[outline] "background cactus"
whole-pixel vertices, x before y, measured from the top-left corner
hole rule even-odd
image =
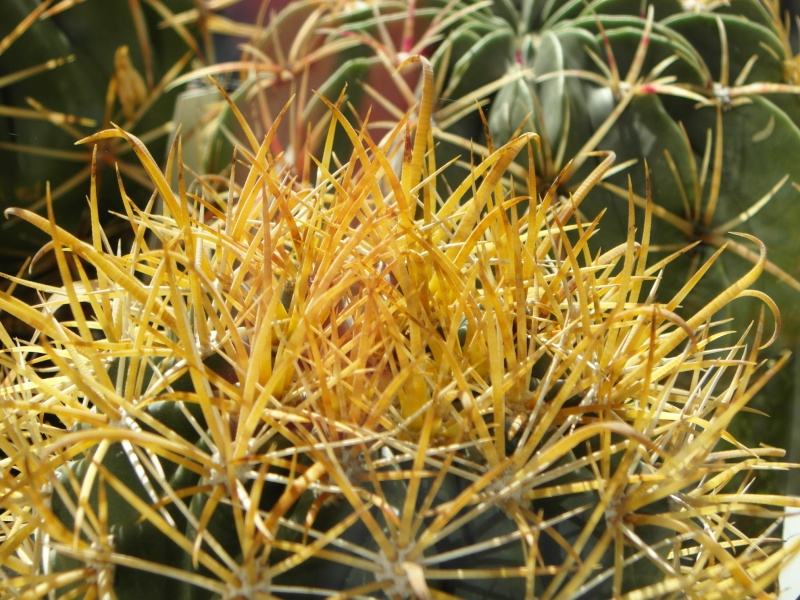
[[[633,177],[635,189],[643,189],[644,161],[651,167],[653,198],[659,208],[654,243],[669,249],[686,242],[700,242],[699,248],[685,259],[692,273],[706,249],[728,244],[740,254],[747,254],[727,232],[744,230],[755,234],[770,247],[771,270],[784,279],[765,278],[764,288],[780,305],[786,305],[784,334],[794,339],[797,320],[793,312],[797,246],[786,234],[786,224],[798,192],[788,183],[799,178],[792,156],[800,141],[797,125],[798,100],[793,55],[775,2],[695,3],[666,2],[650,3],[609,1],[592,3],[570,2],[544,7],[542,3],[524,2],[506,6],[495,19],[481,24],[491,30],[462,58],[452,66],[456,85],[448,87],[458,96],[474,88],[472,71],[496,82],[509,70],[529,69],[527,76],[501,86],[488,110],[491,133],[501,141],[520,127],[540,131],[545,141],[540,161],[545,176],[551,179],[563,168],[566,157],[578,155],[568,170],[579,174],[583,161],[594,162],[585,151],[604,149],[616,151],[621,161],[636,160],[640,165],[604,182],[605,189],[617,192],[623,203],[597,193],[584,208],[590,215],[607,208],[612,214],[601,235],[617,236],[626,226],[627,176]],[[713,272],[718,283],[707,288],[704,300],[748,267],[746,262],[720,260]],[[486,74],[488,40],[507,46],[506,54],[504,71]],[[743,320],[753,317],[749,306]],[[457,31],[454,44],[465,35]],[[683,280],[667,287],[674,290]]]
[[[183,72],[214,61],[213,35],[222,28],[233,36],[240,31],[207,6],[200,12],[192,0],[64,0],[8,0],[0,3],[0,159],[4,165],[0,172],[0,207],[21,206],[43,213],[45,205],[45,182],[50,182],[54,209],[60,223],[72,232],[87,235],[89,224],[85,194],[90,176],[91,153],[74,145],[77,140],[114,122],[143,138],[159,161],[166,156],[167,140],[172,129],[171,120],[178,88],[168,86]],[[104,223],[108,224],[109,210],[120,211],[115,169],[126,179],[128,193],[140,206],[146,203],[153,191],[147,176],[126,145],[116,140],[103,141],[97,164],[98,198]],[[46,237],[19,219],[6,219],[0,226],[0,252],[3,271],[15,273],[23,262],[41,247]],[[41,278],[55,265],[44,260],[34,265]],[[113,245],[114,232],[107,227],[107,233]]]
[[[608,210],[601,233],[606,244],[624,234],[628,176],[634,181],[634,189],[643,190],[644,160],[649,166],[657,223],[651,241],[668,252],[689,241],[699,245],[677,262],[674,272],[663,283],[668,295],[685,283],[705,255],[724,244],[735,251],[716,263],[707,280],[687,302],[701,305],[743,272],[754,258],[728,233],[739,230],[754,234],[769,247],[770,272],[757,286],[782,306],[782,345],[795,350],[800,322],[797,311],[798,238],[792,234],[798,196],[794,183],[800,180],[795,156],[800,146],[796,61],[776,1],[719,3],[639,2],[608,1],[591,3],[567,2],[543,7],[543,3],[521,2],[497,12],[499,18],[463,28],[490,27],[492,34],[484,34],[472,48],[476,55],[453,65],[457,79],[456,96],[474,88],[471,64],[482,74],[493,63],[487,54],[501,42],[507,45],[507,70],[530,68],[530,75],[500,87],[489,108],[491,133],[501,142],[531,116],[522,129],[540,131],[544,139],[541,167],[549,179],[564,166],[564,157],[579,155],[569,169],[579,175],[582,153],[594,149],[614,150],[621,161],[636,160],[639,164],[602,183],[618,199],[596,192],[583,206],[589,216]],[[754,405],[779,418],[791,410],[794,382],[788,373]],[[774,419],[761,425],[772,428],[769,439],[778,444],[788,443],[791,419]],[[730,308],[738,328],[758,314],[756,303],[740,302]],[[586,156],[584,170],[596,160]],[[496,81],[508,70],[492,74]],[[746,431],[753,423],[741,421]],[[465,34],[456,32],[454,43]]]
[[[127,255],[104,248],[95,184],[90,195],[93,239],[83,243],[54,222],[21,208],[9,211],[47,233],[64,285],[40,289],[45,302],[34,307],[3,292],[0,307],[38,329],[31,342],[18,343],[2,328],[4,381],[0,393],[2,580],[18,593],[61,597],[278,598],[306,597],[431,598],[608,597],[637,589],[641,598],[687,595],[708,598],[766,596],[783,561],[799,549],[772,540],[778,509],[794,500],[746,493],[755,469],[774,469],[775,448],[743,448],[726,429],[780,364],[766,368],[757,355],[767,336],[760,325],[732,335],[721,351],[714,315],[747,292],[766,263],[764,247],[751,237],[742,240],[760,256],[750,271],[693,314],[675,314],[691,285],[664,303],[656,302],[645,285],[672,264],[650,259],[651,209],[640,234],[599,255],[591,239],[600,221],[583,221],[577,208],[614,161],[610,153],[567,201],[551,186],[543,193],[533,165],[535,138],[526,133],[474,163],[472,174],[440,198],[430,119],[434,99],[433,75],[422,60],[425,83],[418,114],[405,117],[380,144],[345,118],[335,103],[326,104],[332,118],[314,179],[293,179],[271,152],[278,121],[260,142],[241,121],[253,145],[241,148],[245,183],[220,189],[218,176],[199,181],[197,194],[187,194],[178,141],[163,174],[138,138],[117,127],[85,139],[86,144],[119,137],[131,145],[164,203],[163,215],[139,210],[121,193],[136,240]],[[355,149],[340,168],[329,150],[342,134]],[[761,518],[762,532],[752,538],[736,526],[740,513]],[[510,177],[509,168],[520,153],[529,155],[527,178]],[[168,187],[172,169],[178,170],[178,189]]]

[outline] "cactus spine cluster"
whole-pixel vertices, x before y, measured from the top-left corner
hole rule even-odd
[[[603,159],[602,151],[614,151],[618,161],[580,205],[585,220],[606,213],[595,240],[603,250],[619,245],[628,233],[628,178],[633,182],[637,227],[642,228],[648,199],[643,191],[649,178],[653,208],[652,253],[660,258],[685,250],[661,281],[659,300],[666,301],[689,283],[699,267],[720,247],[728,248],[683,302],[688,311],[698,310],[752,267],[759,255],[736,235],[738,231],[757,236],[769,249],[765,275],[755,285],[780,305],[783,318],[779,341],[764,355],[774,359],[788,348],[796,354],[799,340],[800,238],[794,235],[798,196],[800,137],[798,63],[789,21],[777,0],[737,0],[733,2],[612,0],[550,2],[537,0],[419,0],[415,2],[296,2],[278,14],[245,56],[262,63],[262,71],[250,77],[235,100],[251,121],[268,123],[289,95],[297,94],[307,121],[317,125],[324,107],[308,92],[309,88],[335,93],[348,82],[348,104],[343,109],[356,123],[370,109],[374,135],[416,103],[414,72],[387,82],[386,72],[396,70],[409,52],[428,55],[437,74],[433,120],[438,164],[458,161],[440,180],[443,195],[469,174],[471,153],[482,156],[525,131],[540,135],[533,157],[543,194],[554,181],[563,195],[574,192]],[[754,442],[767,428],[766,440],[781,446],[791,443],[792,406],[798,394],[789,368],[754,402],[758,410],[788,419],[739,420],[737,432]],[[318,152],[324,142],[324,128],[304,125],[291,132],[295,150],[284,155],[302,171],[306,147]],[[759,317],[760,302],[744,300],[727,306],[723,316],[733,318],[732,328],[742,330]],[[508,167],[516,177],[525,177],[527,156]],[[786,491],[783,483],[768,475],[763,481],[774,491]],[[211,164],[230,164],[229,150]],[[230,130],[237,130],[231,113]]]

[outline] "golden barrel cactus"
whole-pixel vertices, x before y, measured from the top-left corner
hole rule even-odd
[[[242,185],[206,176],[186,188],[178,140],[163,174],[138,138],[116,127],[84,141],[124,138],[137,154],[165,208],[138,210],[119,186],[135,241],[124,253],[106,244],[92,187],[93,238],[81,242],[49,219],[18,208],[8,211],[47,232],[63,285],[47,286],[11,277],[13,284],[34,286],[42,299],[33,305],[0,293],[0,308],[37,328],[32,340],[18,340],[1,330],[3,378],[0,394],[0,552],[4,593],[33,598],[558,598],[769,597],[781,565],[798,549],[774,540],[781,508],[797,501],[747,492],[756,471],[780,467],[777,448],[744,448],[726,429],[779,366],[758,360],[774,319],[763,319],[748,330],[728,334],[713,319],[723,307],[745,295],[765,264],[764,248],[754,237],[741,239],[760,256],[751,270],[695,313],[682,314],[681,301],[718,255],[666,303],[654,301],[654,289],[671,259],[654,262],[648,257],[652,212],[638,233],[632,223],[625,243],[600,253],[592,240],[602,220],[582,221],[579,204],[614,160],[610,153],[568,198],[553,185],[542,194],[532,161],[536,136],[525,134],[488,153],[447,196],[440,196],[437,179],[449,166],[437,164],[431,148],[432,73],[425,59],[412,59],[425,81],[418,111],[407,114],[381,141],[344,119],[339,104],[326,101],[331,121],[314,180],[293,178],[271,151],[276,126],[237,151],[236,171],[246,170]],[[330,151],[336,136],[346,136],[355,150],[341,165]],[[529,156],[527,177],[511,177],[507,169],[519,154]],[[742,531],[739,516],[757,517],[761,531]],[[176,190],[166,183],[177,169]]]

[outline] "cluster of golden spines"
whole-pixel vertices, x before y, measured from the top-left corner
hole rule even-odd
[[[38,336],[26,345],[5,337],[0,497],[5,508],[3,554],[12,574],[6,580],[32,593],[75,586],[101,594],[120,565],[154,573],[159,564],[115,553],[112,509],[122,502],[191,557],[192,568],[165,573],[221,597],[307,589],[279,582],[305,561],[319,559],[369,575],[353,582],[349,594],[436,597],[443,581],[507,579],[542,597],[563,598],[606,585],[617,595],[631,586],[626,574],[644,564],[659,574],[641,598],[685,591],[722,595],[763,593],[792,549],[771,550],[767,539],[750,539],[733,522],[738,511],[773,517],[769,509],[791,500],[748,495],[742,477],[778,451],[742,448],[725,430],[769,375],[758,362],[761,327],[723,351],[711,349],[714,313],[747,291],[766,258],[696,315],[678,315],[691,283],[668,303],[656,303],[650,291],[670,259],[648,266],[649,211],[642,231],[602,254],[591,248],[598,221],[581,221],[579,203],[614,160],[608,156],[572,196],[539,195],[532,161],[527,181],[510,179],[508,165],[536,141],[529,134],[475,160],[471,176],[442,195],[445,165],[435,165],[430,149],[430,73],[418,114],[408,116],[380,142],[350,125],[332,102],[328,144],[317,162],[316,181],[294,182],[271,153],[273,131],[238,153],[247,177],[220,189],[216,177],[185,186],[177,143],[166,171],[179,170],[179,188],[173,191],[139,140],[117,128],[90,138],[125,137],[134,148],[164,203],[163,213],[125,206],[137,240],[126,255],[108,249],[98,225],[90,242],[79,241],[49,220],[24,211],[12,212],[50,233],[64,286],[42,289],[42,304],[31,307],[3,293],[2,308],[37,327]],[[454,532],[491,516],[511,524],[461,547],[451,548]],[[518,564],[462,567],[458,561],[504,545],[517,548]],[[215,537],[215,514],[229,513],[238,556]],[[136,489],[105,462],[119,446],[137,476]],[[331,152],[334,135],[347,135],[356,150],[342,165]],[[79,561],[72,568],[56,572],[42,565],[49,550]],[[338,522],[323,528],[316,518],[338,504],[349,507]],[[175,488],[167,464],[195,475],[194,485]],[[179,432],[160,416],[160,405],[170,405],[189,432]],[[369,542],[359,546],[346,533],[357,526],[367,530]],[[282,486],[267,510],[263,506],[269,483]],[[53,507],[54,498],[73,515],[68,525]],[[580,524],[568,540],[560,526],[570,520]],[[89,457],[81,478],[68,465]],[[180,531],[170,506],[190,524]],[[191,503],[198,494],[207,499],[200,511]],[[325,582],[306,583],[320,594]],[[561,507],[546,515],[541,503]]]

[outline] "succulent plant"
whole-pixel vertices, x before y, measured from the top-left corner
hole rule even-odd
[[[444,95],[465,96],[477,86],[476,78],[498,81],[512,71],[525,75],[498,88],[488,107],[490,132],[498,144],[518,130],[539,132],[544,140],[538,166],[545,180],[551,180],[566,167],[565,189],[573,173],[580,179],[596,160],[586,152],[600,149],[614,151],[621,162],[638,161],[636,165],[606,179],[592,196],[582,205],[587,218],[607,210],[599,238],[604,246],[624,235],[627,223],[628,176],[636,189],[643,189],[646,163],[650,171],[655,220],[651,242],[668,253],[690,241],[698,245],[677,262],[661,285],[667,297],[679,289],[714,248],[725,246],[733,250],[716,265],[684,305],[699,307],[743,273],[755,258],[730,232],[744,231],[757,236],[769,249],[767,272],[757,286],[782,308],[781,342],[772,350],[772,357],[783,348],[797,349],[800,321],[797,307],[800,241],[793,234],[800,174],[794,157],[800,149],[800,102],[797,60],[789,42],[788,23],[774,0],[744,0],[733,2],[644,2],[604,0],[594,3],[495,2],[496,17],[466,23],[450,37],[452,46],[467,45],[470,31],[483,32],[468,51],[454,49],[453,76]],[[794,381],[786,375],[753,405],[774,416],[788,415],[797,396]],[[738,302],[729,308],[737,329],[758,315],[758,302]],[[789,444],[790,418],[764,422],[773,444]],[[752,420],[741,421],[742,432],[752,436]],[[506,63],[496,60],[498,46],[505,46]],[[473,138],[480,134],[478,119],[471,117]],[[640,223],[646,199],[637,197]],[[568,166],[565,158],[577,156]]]
[[[45,182],[49,182],[58,222],[74,233],[88,233],[88,212],[85,195],[92,165],[91,154],[74,142],[115,122],[147,141],[155,157],[165,157],[177,89],[168,87],[185,69],[213,60],[212,32],[224,28],[210,6],[200,16],[192,0],[4,0],[0,5],[0,158],[4,166],[0,173],[0,205],[4,208],[21,205],[43,214],[45,206]],[[114,139],[103,142],[96,165],[99,199],[103,221],[110,210],[120,210],[115,169],[129,179],[128,194],[143,206],[152,193],[151,182],[126,145]],[[45,239],[39,231],[14,218],[2,223],[1,262],[4,271],[16,272],[24,261],[40,248]],[[56,266],[40,261],[37,269],[41,274]],[[236,34],[237,28],[227,23],[225,30]]]
[[[600,163],[596,151],[614,150],[622,166],[591,193],[583,209],[589,216],[609,210],[600,235],[604,244],[614,245],[625,237],[627,224],[627,178],[632,176],[636,189],[644,189],[645,163],[650,167],[656,222],[654,244],[670,252],[691,242],[700,246],[683,259],[690,274],[712,249],[726,244],[746,259],[721,259],[698,302],[702,304],[743,272],[757,257],[728,232],[741,230],[757,235],[770,249],[765,291],[787,308],[785,338],[794,340],[797,281],[796,247],[781,226],[798,194],[790,183],[800,179],[793,156],[800,145],[800,102],[796,63],[778,3],[772,0],[742,0],[735,3],[621,0],[538,2],[533,0],[473,1],[422,0],[411,3],[288,3],[252,42],[238,67],[245,78],[236,100],[255,128],[265,129],[292,94],[304,118],[293,119],[290,154],[300,172],[306,150],[320,151],[325,132],[319,118],[325,107],[310,90],[335,97],[345,82],[355,118],[370,108],[373,127],[380,127],[379,114],[397,117],[413,106],[415,78],[389,78],[410,52],[428,55],[439,73],[434,117],[439,163],[488,147],[479,103],[483,103],[493,143],[502,144],[524,130],[538,133],[542,142],[535,161],[544,188],[557,178],[565,193]],[[744,324],[758,316],[747,303],[740,303]],[[673,293],[685,282],[685,275],[675,274],[676,280],[663,284]],[[464,159],[453,176],[458,181],[470,167]],[[214,164],[228,164],[230,148]],[[237,126],[232,112],[226,123]],[[645,198],[636,198],[642,211]],[[527,168],[522,159],[518,175]]]
[[[46,218],[21,208],[7,211],[45,231],[63,282],[59,287],[30,283],[43,297],[34,305],[0,292],[0,309],[36,326],[35,338],[17,341],[1,328],[3,379],[0,395],[1,580],[10,590],[27,597],[208,598],[500,598],[703,597],[768,597],[780,567],[800,546],[775,542],[773,531],[783,508],[798,501],[747,492],[756,470],[782,468],[777,448],[744,447],[727,428],[780,365],[764,365],[758,353],[771,337],[760,321],[749,329],[726,335],[714,319],[728,303],[741,300],[766,264],[765,246],[746,234],[740,241],[759,256],[750,270],[693,314],[677,315],[679,305],[724,251],[707,260],[685,288],[665,302],[656,302],[651,289],[674,259],[651,260],[654,206],[647,203],[643,228],[635,235],[632,191],[629,234],[622,244],[598,254],[593,239],[601,220],[582,220],[580,205],[614,163],[610,152],[566,200],[553,184],[544,190],[534,168],[536,136],[523,133],[474,162],[470,175],[441,197],[437,180],[453,167],[437,163],[433,147],[434,76],[426,59],[412,58],[424,81],[418,112],[405,115],[381,141],[343,116],[343,99],[322,102],[329,112],[326,139],[314,176],[298,177],[272,151],[286,109],[259,140],[244,119],[239,123],[253,144],[239,148],[228,187],[212,174],[187,191],[178,138],[163,173],[140,139],[116,126],[83,140],[87,145],[118,137],[131,146],[164,204],[163,212],[137,209],[119,186],[135,242],[125,254],[107,246],[100,224],[96,180],[90,189],[92,239],[85,243],[57,225],[50,201]],[[749,537],[736,523],[742,514],[759,517],[764,531]],[[528,155],[528,171],[520,179],[509,170],[518,155]],[[331,152],[339,135],[354,148],[348,160]]]
[[[796,349],[800,327],[798,308],[800,238],[793,234],[800,173],[795,157],[800,149],[800,103],[797,60],[790,39],[789,23],[776,0],[739,0],[735,2],[610,0],[553,2],[529,0],[423,0],[407,3],[387,1],[371,3],[289,3],[248,47],[238,68],[245,82],[235,100],[257,133],[262,136],[287,98],[296,94],[298,115],[279,137],[287,146],[273,151],[300,173],[315,166],[308,156],[322,150],[325,137],[324,104],[309,91],[315,88],[332,99],[346,82],[348,98],[342,110],[356,121],[369,113],[370,132],[378,139],[391,130],[392,122],[415,103],[419,81],[412,70],[402,78],[388,78],[410,52],[428,55],[437,72],[433,130],[438,164],[457,161],[439,180],[443,196],[469,174],[471,155],[489,156],[490,149],[528,131],[541,136],[534,157],[542,194],[556,180],[560,194],[569,196],[603,159],[602,151],[613,151],[619,160],[580,205],[585,220],[607,213],[596,235],[600,249],[615,247],[627,237],[629,177],[633,184],[637,227],[642,228],[647,200],[641,192],[649,176],[653,209],[652,252],[665,256],[693,244],[664,276],[659,287],[666,300],[679,291],[716,248],[729,248],[682,303],[690,313],[700,308],[747,271],[759,256],[733,233],[742,231],[760,238],[769,249],[766,275],[756,285],[782,308],[781,340],[766,355],[774,359],[786,348]],[[788,369],[755,404],[770,415],[787,414],[795,386]],[[212,147],[213,169],[230,164],[233,145],[246,141],[231,110],[222,126],[229,143]],[[761,303],[744,299],[725,308],[737,331],[759,316]],[[768,439],[777,445],[788,444],[787,419],[761,424],[773,430]],[[525,178],[527,156],[508,167],[518,178]],[[347,140],[341,140],[334,153],[348,155]]]

